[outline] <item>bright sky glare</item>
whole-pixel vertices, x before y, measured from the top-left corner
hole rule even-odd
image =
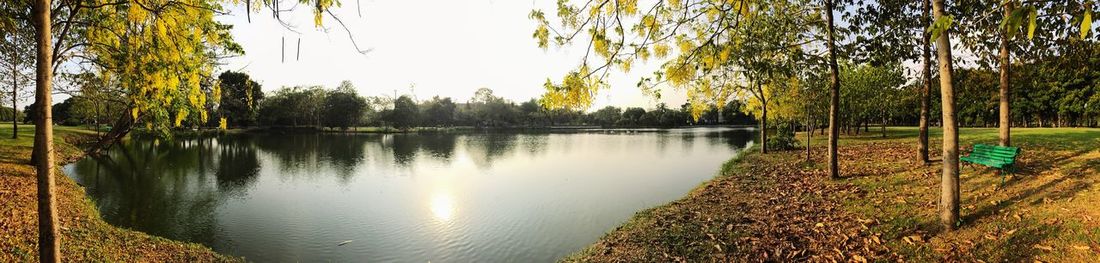
[[[518,102],[541,96],[546,78],[558,80],[568,71],[579,64],[585,46],[539,49],[531,36],[536,25],[527,16],[532,9],[542,9],[553,15],[556,0],[384,1],[360,0],[343,0],[341,7],[332,10],[348,27],[360,48],[374,50],[366,55],[357,53],[344,29],[334,20],[326,16],[324,30],[314,27],[310,7],[298,6],[294,12],[282,14],[283,20],[291,23],[292,30],[279,25],[269,11],[252,14],[251,22],[247,21],[242,7],[234,7],[230,15],[218,19],[234,26],[233,36],[246,52],[244,56],[227,60],[221,70],[245,71],[262,84],[265,91],[273,91],[283,86],[306,85],[322,85],[333,88],[343,80],[350,80],[364,96],[412,94],[421,101],[436,95],[451,97],[460,102],[468,100],[479,87],[489,87],[498,96]],[[592,109],[609,105],[655,107],[654,99],[643,95],[635,85],[640,78],[653,72],[657,63],[637,64],[628,74],[616,73],[610,78],[611,90],[603,90]],[[667,90],[661,100],[674,108],[685,102],[684,96]],[[281,62],[282,42],[285,37],[285,62]],[[296,51],[299,38],[301,42],[300,59]]]

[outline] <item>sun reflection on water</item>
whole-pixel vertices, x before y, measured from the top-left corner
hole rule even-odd
[[[453,217],[456,209],[455,208],[454,199],[451,194],[443,192],[437,192],[431,197],[429,206],[433,216],[437,220],[441,222],[449,222]]]

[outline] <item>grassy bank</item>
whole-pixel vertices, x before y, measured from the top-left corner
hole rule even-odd
[[[902,260],[909,261],[1000,261],[1093,262],[1100,260],[1100,206],[1100,187],[1096,183],[1100,176],[1100,129],[1013,129],[1013,142],[1024,149],[1019,160],[1021,170],[1001,187],[1000,178],[993,170],[980,167],[963,167],[962,172],[962,227],[958,231],[946,232],[939,227],[936,212],[939,189],[940,162],[925,166],[916,162],[916,128],[890,128],[885,139],[876,130],[866,135],[842,137],[840,151],[842,179],[830,180],[826,178],[822,135],[814,138],[813,161],[806,163],[804,151],[781,152],[764,155],[753,153],[725,165],[717,177],[677,201],[644,211],[565,261],[789,261],[793,260],[826,261]],[[997,136],[996,129],[963,129],[959,140],[967,150],[973,143],[995,143]],[[940,133],[934,130],[931,145],[934,160],[939,160]]]
[[[240,261],[240,259],[222,256],[201,245],[174,241],[112,226],[102,220],[91,200],[86,197],[83,188],[59,172],[57,176],[57,193],[61,240],[61,253],[63,260],[77,262],[211,262]],[[0,262],[22,262],[37,261],[37,221],[36,180],[33,167],[29,163],[33,137],[33,126],[21,126],[19,139],[10,139],[11,125],[5,125],[0,131],[0,164]],[[67,127],[55,127],[55,145],[59,162],[74,160],[81,156],[81,150],[76,145],[92,136],[91,131]]]

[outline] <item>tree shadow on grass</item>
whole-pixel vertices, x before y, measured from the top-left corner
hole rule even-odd
[[[1008,198],[993,205],[984,206],[973,212],[963,217],[965,222],[973,222],[991,216],[999,211],[1013,206],[1022,201],[1034,198],[1040,200],[1040,196],[1054,200],[1068,198],[1074,196],[1080,191],[1087,190],[1090,185],[1083,181],[1084,177],[1083,173],[1070,172],[1061,174],[1048,182],[1022,190]],[[1017,174],[1000,186],[997,191],[1002,191],[1015,188],[1028,187],[1027,184],[1035,180],[1044,172],[1057,168],[1071,166],[1076,158],[1092,151],[1090,150],[1080,150],[1067,155],[1055,154],[1035,154],[1021,160]],[[1100,166],[1100,161],[1090,159],[1077,169],[1095,169]],[[981,166],[974,167],[981,167],[976,176],[964,178],[964,182],[989,173],[992,169]]]
[[[29,161],[30,147],[14,146],[7,146],[5,147],[0,147],[0,165],[9,166],[18,166],[29,165]],[[17,175],[15,174],[3,173],[2,175]]]
[[[1025,262],[1035,259],[1036,255],[1043,254],[1042,250],[1038,248],[1043,241],[1063,235],[1065,231],[1064,227],[1047,225],[1036,222],[1031,222],[1024,225],[1029,226],[1017,230],[1005,238],[998,239],[997,241],[979,243],[975,248],[971,256],[988,260],[991,262]]]

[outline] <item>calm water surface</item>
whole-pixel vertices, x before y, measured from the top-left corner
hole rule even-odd
[[[228,135],[155,144],[146,140],[134,140],[99,159],[88,158],[65,167],[65,172],[85,187],[107,222],[171,239],[202,243],[220,252],[262,262],[331,261],[476,262],[549,262],[579,250],[630,217],[634,212],[674,200],[713,176],[721,164],[752,143],[751,129],[699,128],[666,130],[596,130],[556,133],[488,133],[381,135],[376,134]]]

